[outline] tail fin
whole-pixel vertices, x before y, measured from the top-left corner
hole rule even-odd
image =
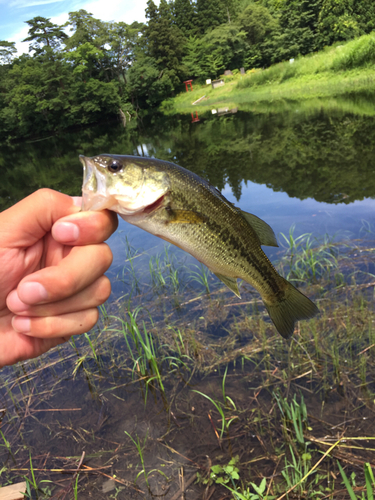
[[[299,320],[311,318],[320,311],[315,304],[308,298],[300,292],[291,284],[283,278],[280,279],[284,280],[285,292],[284,299],[274,304],[264,302],[270,317],[279,333],[285,338],[289,338],[293,334],[295,321]]]

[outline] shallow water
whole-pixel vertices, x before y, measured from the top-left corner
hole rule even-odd
[[[271,106],[259,113],[240,111],[220,116],[207,113],[192,124],[190,115],[169,117],[156,115],[124,129],[114,123],[32,143],[2,147],[0,153],[5,170],[0,195],[2,209],[39,187],[51,187],[77,196],[82,178],[77,154],[113,153],[147,155],[173,161],[209,179],[231,202],[267,221],[275,231],[281,247],[265,251],[285,276],[287,272],[322,309],[319,318],[298,325],[293,341],[284,341],[274,330],[255,291],[243,283],[240,301],[209,273],[205,287],[203,270],[184,252],[120,220],[119,230],[108,240],[115,256],[110,272],[114,292],[102,312],[100,323],[90,334],[91,346],[85,336],[39,359],[2,370],[0,377],[0,462],[0,484],[30,474],[30,453],[37,480],[52,479],[51,492],[45,491],[40,498],[73,498],[74,473],[85,450],[78,483],[78,498],[151,498],[142,468],[146,471],[151,493],[168,499],[224,498],[229,492],[211,475],[211,465],[226,466],[234,456],[241,480],[218,474],[229,486],[242,488],[265,477],[270,494],[280,495],[287,490],[281,471],[289,470],[294,456],[301,467],[312,467],[333,442],[344,436],[347,444],[341,443],[294,498],[316,498],[317,493],[336,499],[341,481],[336,461],[357,474],[357,484],[364,485],[363,463],[373,461],[375,336],[373,303],[375,178],[374,174],[375,122],[373,100],[359,106],[321,101],[306,109],[279,112]],[[284,397],[291,405],[294,397],[302,407],[301,394],[308,410],[303,425],[304,444],[296,442],[295,428],[280,405]],[[290,268],[290,249],[282,235],[288,236],[292,226],[294,238],[311,232],[294,251],[300,256],[312,242],[314,259],[320,261],[314,276],[308,258]],[[301,459],[308,450],[311,459]],[[135,444],[140,445],[142,460]]]

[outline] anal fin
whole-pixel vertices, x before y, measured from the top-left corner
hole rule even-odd
[[[238,288],[237,281],[237,279],[222,275],[218,273],[214,273],[234,294],[240,298],[241,298]]]

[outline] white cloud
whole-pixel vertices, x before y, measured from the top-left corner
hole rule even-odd
[[[130,24],[134,21],[145,22],[145,16],[146,0],[139,0],[135,2],[132,0],[112,0],[108,1],[98,0],[86,2],[79,1],[73,2],[69,5],[69,11],[60,14],[56,16],[52,16],[44,15],[44,17],[50,17],[51,21],[58,25],[64,24],[68,19],[68,12],[76,11],[80,9],[84,9],[95,17],[104,21],[113,21],[117,22],[122,21]],[[19,55],[23,53],[28,53],[29,43],[21,43],[28,35],[28,29],[30,28],[26,25],[12,36],[8,37],[8,40],[16,42],[16,47]],[[35,5],[46,3],[53,3],[48,0],[35,0]],[[23,3],[31,6],[30,0],[15,0],[19,4]],[[159,4],[159,0],[156,0],[155,4]]]
[[[29,42],[24,42],[23,44],[22,40],[26,38],[28,35],[29,26],[25,25],[22,29],[9,38],[9,41],[14,42],[16,42],[15,46],[16,46],[18,53],[17,55],[21,55],[23,53],[28,53],[29,51]]]
[[[130,0],[113,0],[110,2],[105,2],[101,0],[97,0],[86,3],[82,8],[92,13],[94,17],[106,21],[115,21],[117,22],[122,21],[130,24],[132,22],[136,20],[141,22],[145,20],[145,15],[146,1],[140,1],[134,2]]]
[[[61,2],[65,0],[14,0],[9,3],[9,7],[16,8],[27,8],[40,5],[44,5]]]

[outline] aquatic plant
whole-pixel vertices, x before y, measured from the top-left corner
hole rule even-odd
[[[363,491],[361,497],[358,497],[355,493],[353,488],[356,486],[355,481],[355,473],[351,474],[352,485],[346,474],[339,461],[337,463],[339,470],[344,482],[346,488],[351,500],[356,500],[360,499],[367,500],[374,500],[375,487],[375,483],[374,476],[370,463],[365,463],[364,467],[366,490],[367,495],[365,496]]]
[[[210,295],[210,293],[209,278],[211,273],[207,267],[202,264],[198,265],[200,266],[196,265],[194,266],[200,270],[201,271],[192,271],[191,276],[192,276],[192,280],[204,286],[205,292],[206,290],[207,295]]]
[[[213,280],[210,284],[210,296],[203,294],[197,297],[196,286],[185,286],[192,278],[188,271],[182,275],[184,297],[178,310],[170,299],[174,293],[168,268],[163,270],[166,284],[161,298],[160,288],[152,285],[149,270],[140,259],[134,260],[134,271],[139,278],[140,292],[132,291],[129,310],[127,290],[121,299],[107,305],[101,315],[98,327],[46,356],[2,371],[0,377],[0,454],[2,483],[14,482],[28,473],[30,495],[34,495],[34,479],[39,489],[52,488],[51,484],[39,484],[38,473],[75,497],[87,489],[100,497],[104,477],[122,489],[141,492],[141,481],[156,489],[160,477],[163,488],[172,487],[168,495],[184,494],[188,481],[194,481],[198,472],[205,480],[211,477],[211,484],[197,483],[194,488],[215,487],[221,495],[230,494],[234,500],[254,500],[296,496],[336,498],[342,491],[339,460],[355,495],[370,499],[371,469],[363,468],[364,474],[351,464],[367,464],[374,452],[373,405],[375,394],[375,312],[373,306],[373,244],[368,236],[362,242],[311,240],[311,247],[332,244],[337,269],[318,274],[305,285],[304,292],[318,295],[320,316],[298,325],[291,343],[279,338],[264,314],[263,306],[255,292],[243,287],[241,301]],[[290,248],[295,263],[307,244],[301,240],[281,250],[285,269],[290,261]],[[85,448],[89,462],[81,466],[78,484],[76,473],[79,456],[71,456],[71,449]],[[337,288],[335,278],[337,272],[345,275],[342,284]],[[243,450],[238,461],[230,463],[237,453],[238,446]],[[182,481],[181,454],[186,465]],[[146,498],[152,498],[148,491],[140,493]],[[150,429],[145,440],[142,429]],[[13,464],[9,451],[18,459]],[[128,440],[124,431],[129,432],[133,440]],[[134,426],[138,435],[128,431]],[[35,480],[31,473],[30,456]],[[342,438],[333,437],[337,431]]]
[[[142,470],[136,475],[135,484],[139,478],[142,474],[149,490],[150,491],[149,477],[152,473],[156,472],[164,477],[168,482],[168,477],[161,471],[157,469],[153,469],[147,472],[143,452],[147,442],[148,432],[146,434],[142,444],[137,435],[136,440],[126,431],[124,431],[127,436],[131,439],[137,450],[139,459],[141,460]]]

